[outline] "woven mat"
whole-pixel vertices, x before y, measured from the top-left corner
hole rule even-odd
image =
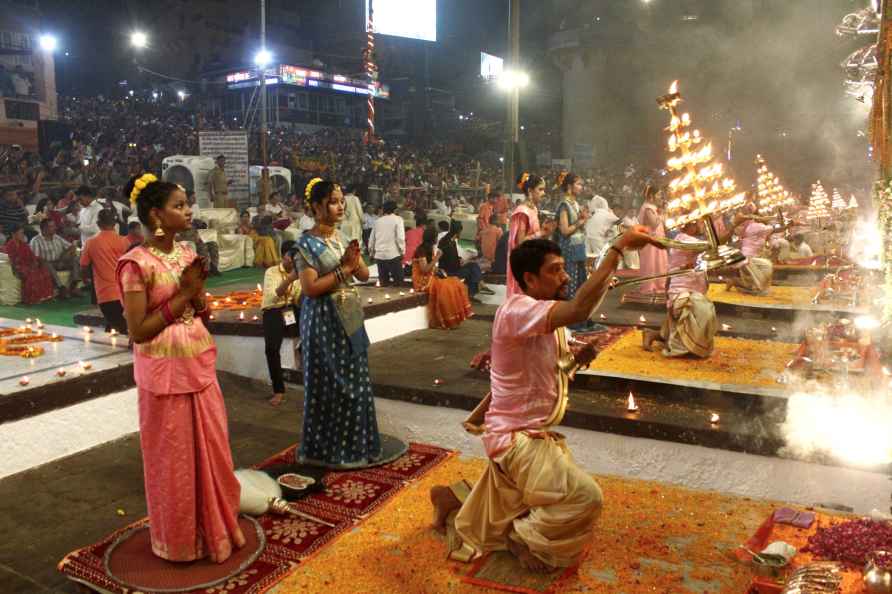
[[[406,486],[420,478],[451,456],[452,452],[438,447],[420,444],[410,444],[409,451],[397,460],[384,466],[364,470],[327,473],[323,479],[325,488],[291,505],[298,510],[334,524],[333,528],[296,516],[265,515],[257,518],[266,538],[266,547],[256,560],[230,579],[213,587],[189,591],[204,594],[259,594],[268,590],[293,572],[300,564],[371,515]],[[98,542],[68,554],[59,562],[58,569],[71,579],[98,591],[124,594],[130,591],[109,576],[105,569],[104,556],[108,547],[127,531],[148,524],[146,518],[108,535]],[[260,468],[293,462],[295,445],[261,463]]]

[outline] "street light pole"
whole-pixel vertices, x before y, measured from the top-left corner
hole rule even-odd
[[[262,168],[260,184],[260,205],[265,205],[268,200],[270,187],[268,167],[268,163],[267,100],[266,71],[267,65],[264,59],[264,63],[259,65],[260,69],[261,85],[261,144]],[[260,0],[260,23],[261,51],[266,55],[266,4],[265,0]]]
[[[505,191],[509,193],[514,185],[517,165],[515,161],[519,139],[519,105],[520,89],[519,85],[515,84],[508,91],[508,102],[506,124],[506,137],[504,161],[504,173]],[[520,70],[520,0],[509,0],[509,46],[510,50],[509,65],[510,72],[517,74]]]

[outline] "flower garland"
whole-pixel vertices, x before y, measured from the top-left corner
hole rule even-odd
[[[149,183],[157,182],[158,178],[154,174],[146,173],[136,180],[130,195],[131,206],[135,208],[140,192],[146,188]]]
[[[874,185],[873,196],[874,205],[877,211],[877,217],[880,235],[882,240],[881,260],[885,281],[884,292],[886,296],[892,295],[892,180],[878,180]],[[884,304],[883,321],[892,321],[892,300],[887,298]]]
[[[307,211],[311,211],[311,203],[310,198],[313,187],[317,184],[323,181],[323,178],[317,177],[310,180],[307,184],[305,188],[305,206]]]

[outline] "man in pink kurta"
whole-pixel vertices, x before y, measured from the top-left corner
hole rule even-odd
[[[739,232],[741,239],[741,251],[747,260],[739,265],[737,278],[730,278],[728,282],[729,288],[733,286],[744,292],[755,294],[762,294],[767,292],[771,287],[773,272],[773,265],[770,260],[759,257],[766,243],[775,231],[774,227],[754,220],[748,220],[743,223]]]
[[[644,347],[648,350],[660,350],[665,357],[678,357],[690,355],[702,358],[709,357],[713,352],[717,323],[715,308],[707,296],[709,286],[706,271],[697,271],[689,274],[672,277],[669,282],[667,305],[667,317],[659,331],[646,330],[643,335]],[[669,270],[690,269],[696,266],[699,252],[672,248],[668,254]],[[705,240],[693,235],[702,230],[702,223],[689,223],[674,239],[683,243],[697,243]]]
[[[636,249],[653,242],[639,227],[628,232],[608,252],[600,266],[579,289],[573,299],[566,300],[569,280],[558,245],[548,240],[531,239],[518,246],[511,253],[510,268],[522,292],[509,296],[496,313],[492,334],[491,393],[464,425],[471,430],[480,431],[489,462],[483,477],[471,488],[464,482],[432,488],[431,497],[436,513],[435,528],[454,528],[457,546],[450,551],[450,558],[468,562],[489,551],[508,550],[530,571],[546,571],[558,567],[569,567],[578,562],[602,507],[602,492],[594,480],[574,462],[562,435],[552,430],[561,421],[568,402],[568,383],[575,365],[587,365],[596,355],[592,347],[573,355],[568,349],[565,327],[585,321],[605,293],[625,249]]]

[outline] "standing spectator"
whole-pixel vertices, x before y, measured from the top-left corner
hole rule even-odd
[[[359,198],[356,194],[355,186],[352,185],[347,188],[347,192],[345,196],[345,211],[344,218],[341,224],[341,230],[349,241],[362,239],[363,221],[363,212],[361,203]]]
[[[282,243],[281,250],[282,259],[280,264],[267,269],[264,276],[262,304],[265,353],[271,380],[273,385],[273,396],[269,401],[271,405],[278,406],[284,402],[285,388],[281,362],[281,348],[283,340],[290,329],[295,332],[300,331],[296,321],[300,318],[298,307],[301,291],[298,272],[294,264],[294,257],[297,251],[295,241],[287,240]],[[295,350],[295,362],[299,363],[298,346]]]
[[[80,186],[75,193],[81,206],[80,212],[78,216],[78,224],[81,240],[81,246],[85,247],[88,240],[100,232],[100,228],[98,224],[98,219],[99,213],[103,210],[103,206],[95,199],[95,193],[92,188],[85,186]],[[117,212],[112,212],[113,219],[117,222]]]
[[[362,226],[363,230],[362,232],[363,242],[367,250],[370,236],[378,217],[377,217],[374,205],[368,203],[362,216]]]
[[[22,203],[16,190],[5,190],[3,193],[3,199],[0,205],[0,230],[8,236],[12,235],[14,229],[21,228],[24,232],[24,228],[28,221],[28,214]]]
[[[423,235],[428,222],[426,212],[419,208],[415,213],[415,220],[416,226],[412,229],[405,231],[405,244],[406,248],[403,257],[403,266],[410,268],[407,274],[411,274],[411,267],[415,253],[418,248],[423,242]]]
[[[502,228],[497,225],[497,216],[494,213],[490,215],[489,223],[484,227],[480,233],[481,252],[483,257],[491,263],[495,261],[495,257],[497,245],[504,232]]]
[[[495,211],[495,205],[498,199],[499,194],[495,192],[491,192],[486,199],[480,206],[477,221],[477,233],[478,249],[482,251],[481,240],[484,231],[492,222]]]
[[[77,260],[74,244],[67,241],[57,234],[55,222],[51,219],[45,217],[40,224],[41,233],[33,238],[30,243],[31,249],[39,260],[46,265],[51,275],[55,287],[59,292],[60,299],[66,299],[70,296],[76,298],[81,296],[77,288],[80,281],[80,267]],[[61,271],[71,271],[67,284],[63,284],[57,274]]]
[[[405,231],[403,218],[395,214],[397,204],[393,201],[389,201],[384,204],[384,215],[376,221],[369,238],[369,254],[376,262],[378,269],[378,275],[382,286],[399,285],[403,280],[402,258],[406,251]]]
[[[138,245],[142,245],[144,242],[144,237],[141,223],[137,221],[131,221],[128,225],[128,232],[126,238],[130,244],[131,247]]]
[[[81,254],[80,265],[84,268],[92,266],[93,283],[98,303],[106,322],[106,330],[113,328],[121,333],[127,333],[127,328],[123,313],[120,289],[116,280],[117,260],[131,248],[129,241],[118,233],[116,227],[116,214],[109,210],[102,210],[98,216],[99,233],[87,242]]]
[[[208,176],[208,186],[211,202],[215,208],[228,208],[229,204],[228,191],[229,181],[226,176],[225,171],[225,156],[221,154],[216,157],[216,166]]]

